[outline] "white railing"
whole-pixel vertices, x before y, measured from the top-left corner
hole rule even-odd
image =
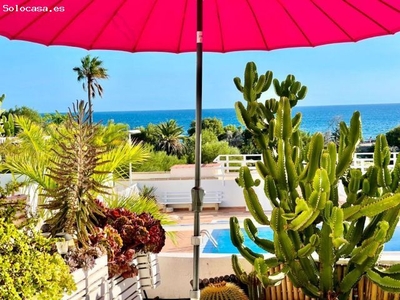
[[[247,166],[251,170],[256,170],[255,165],[256,162],[262,160],[262,155],[260,154],[235,154],[231,155],[220,155],[215,158],[213,162],[218,163],[221,165],[222,174],[226,174],[231,173],[238,172],[241,167],[243,166]]]
[[[353,157],[352,167],[360,169],[363,174],[369,167],[370,166],[374,164],[373,153],[369,152],[370,153],[355,153]],[[390,159],[389,163],[388,168],[393,168],[398,154],[398,152],[392,152],[390,155]]]
[[[232,155],[219,155],[213,162],[221,164],[221,168],[222,174],[234,173],[239,171],[240,167],[244,166],[248,166],[250,170],[256,170],[255,165],[256,161],[262,161],[262,154],[234,154]],[[369,166],[373,165],[373,152],[369,153],[355,153],[352,162],[351,167],[360,169],[363,174],[367,170]],[[390,157],[389,168],[393,168],[395,163],[398,152],[392,152]]]

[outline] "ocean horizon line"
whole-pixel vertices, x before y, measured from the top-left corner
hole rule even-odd
[[[389,102],[387,103],[367,103],[339,104],[317,105],[301,105],[299,104],[294,107],[295,109],[304,108],[332,107],[338,107],[361,106],[370,106],[393,105],[400,105],[400,103],[394,102]],[[93,113],[132,113],[149,112],[153,112],[182,111],[195,111],[195,108],[180,108],[178,109],[157,109],[135,110],[94,110]],[[232,107],[208,108],[203,108],[203,111],[212,110],[230,110],[235,109],[233,105]],[[40,114],[51,114],[56,112],[40,112]],[[58,111],[59,113],[64,114],[68,113],[68,111],[62,112]]]

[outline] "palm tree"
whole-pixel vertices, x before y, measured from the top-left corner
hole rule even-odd
[[[107,70],[102,65],[103,61],[96,57],[91,58],[89,54],[81,59],[81,67],[74,67],[73,70],[78,73],[77,81],[83,81],[83,88],[85,92],[87,90],[88,95],[89,115],[89,120],[91,124],[93,121],[93,112],[91,99],[95,97],[97,89],[97,93],[101,98],[103,93],[103,87],[99,84],[98,79],[108,79],[108,75]]]
[[[169,121],[158,124],[155,129],[155,135],[157,138],[157,143],[154,148],[159,151],[165,151],[169,155],[176,155],[180,158],[185,152],[185,148],[181,141],[182,139],[183,127],[178,125],[175,120],[169,120]]]

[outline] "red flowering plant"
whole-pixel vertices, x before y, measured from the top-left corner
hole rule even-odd
[[[136,267],[132,262],[136,253],[141,252],[146,252],[159,253],[162,249],[165,243],[165,230],[163,229],[159,220],[153,218],[151,214],[145,213],[137,214],[123,208],[107,208],[101,201],[96,202],[104,216],[96,215],[97,223],[96,233],[90,236],[92,245],[102,245],[107,249],[108,259],[109,276],[112,277],[120,274],[125,278],[137,276],[138,271]]]

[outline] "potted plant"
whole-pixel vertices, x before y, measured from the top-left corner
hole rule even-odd
[[[273,241],[259,237],[257,227],[250,218],[243,221],[246,232],[253,241],[271,255],[267,257],[260,253],[255,253],[245,246],[237,217],[230,218],[231,239],[242,255],[253,265],[259,281],[265,286],[278,282],[286,275],[295,287],[300,288],[307,296],[320,299],[334,299],[347,300],[353,288],[364,275],[383,289],[393,292],[400,292],[399,264],[387,268],[379,267],[379,258],[386,242],[391,239],[399,218],[400,204],[399,181],[400,161],[397,161],[393,170],[389,170],[390,151],[384,136],[380,134],[376,140],[374,163],[363,175],[360,170],[349,167],[361,134],[361,121],[359,112],[354,113],[349,126],[340,122],[340,138],[338,146],[332,142],[325,145],[322,133],[315,133],[307,147],[302,142],[300,133],[301,113],[291,116],[291,109],[306,95],[307,89],[290,74],[282,83],[276,79],[272,80],[272,71],[259,77],[254,62],[246,65],[244,85],[238,77],[234,80],[246,103],[237,102],[235,106],[238,118],[252,134],[257,147],[264,159],[256,163],[259,179],[253,179],[253,175],[247,167],[241,167],[237,182],[242,187],[247,207],[257,223],[270,226],[273,231]],[[279,100],[271,99],[259,102],[262,93],[268,90],[272,82]],[[270,218],[265,214],[260,201],[270,201],[273,209]],[[253,189],[260,184],[264,185],[265,196],[259,198]],[[336,267],[340,261],[345,261],[346,265],[340,277]],[[340,200],[338,187],[343,184],[347,197]],[[279,266],[279,272],[270,272]]]

